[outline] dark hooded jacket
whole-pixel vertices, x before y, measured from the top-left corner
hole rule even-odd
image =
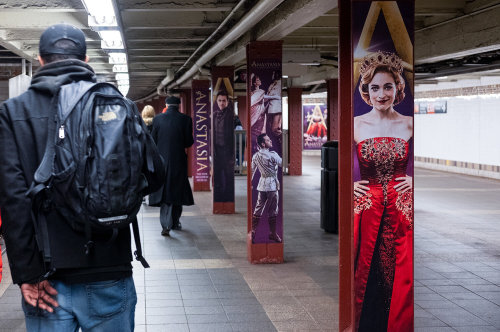
[[[8,100],[0,107],[0,208],[2,212],[3,230],[13,281],[18,284],[38,282],[49,268],[44,263],[35,238],[35,230],[31,212],[31,199],[25,195],[33,181],[33,176],[43,157],[48,133],[48,119],[54,112],[51,102],[52,98],[62,85],[82,81],[95,82],[96,78],[91,67],[79,60],[66,60],[50,63],[40,68],[34,76],[28,91],[17,97]],[[110,237],[106,235],[93,235],[95,247],[91,255],[86,255],[83,248],[87,240],[83,233],[75,232],[58,212],[51,212],[46,216],[52,257],[51,267],[57,270],[50,278],[72,283],[97,281],[121,278],[131,275],[131,244],[130,230],[126,228],[119,231],[116,240],[109,241]]]

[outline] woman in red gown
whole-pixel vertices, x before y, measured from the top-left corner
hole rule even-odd
[[[413,204],[412,177],[407,174],[410,140],[413,135],[413,120],[411,116],[405,116],[397,112],[393,107],[403,100],[405,83],[402,76],[403,68],[401,60],[395,54],[379,52],[364,57],[360,70],[361,78],[359,89],[364,101],[372,107],[371,111],[354,118],[354,139],[360,170],[361,180],[354,183],[355,205],[354,218],[355,278],[354,282],[356,331],[413,331]]]

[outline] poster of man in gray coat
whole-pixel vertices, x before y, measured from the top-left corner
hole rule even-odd
[[[194,203],[192,191],[188,180],[187,169],[187,158],[186,149],[193,145],[193,139],[192,120],[190,116],[180,113],[179,110],[180,99],[174,96],[166,97],[166,104],[167,108],[166,112],[156,116],[153,121],[152,136],[158,147],[160,153],[163,158],[166,169],[166,181],[162,188],[157,192],[150,195],[149,202],[149,206],[157,206],[161,207],[160,214],[160,220],[162,227],[162,235],[167,237],[172,229],[177,230],[182,229],[180,221],[183,205],[193,205]]]

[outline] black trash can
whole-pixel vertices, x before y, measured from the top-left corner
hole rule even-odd
[[[321,175],[321,228],[328,232],[338,234],[338,141],[330,141],[323,144],[321,152],[321,164],[322,168]]]

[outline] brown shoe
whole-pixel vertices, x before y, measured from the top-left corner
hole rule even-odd
[[[170,236],[169,234],[170,230],[168,229],[164,229],[161,231],[161,235],[163,236],[167,236],[166,237]]]

